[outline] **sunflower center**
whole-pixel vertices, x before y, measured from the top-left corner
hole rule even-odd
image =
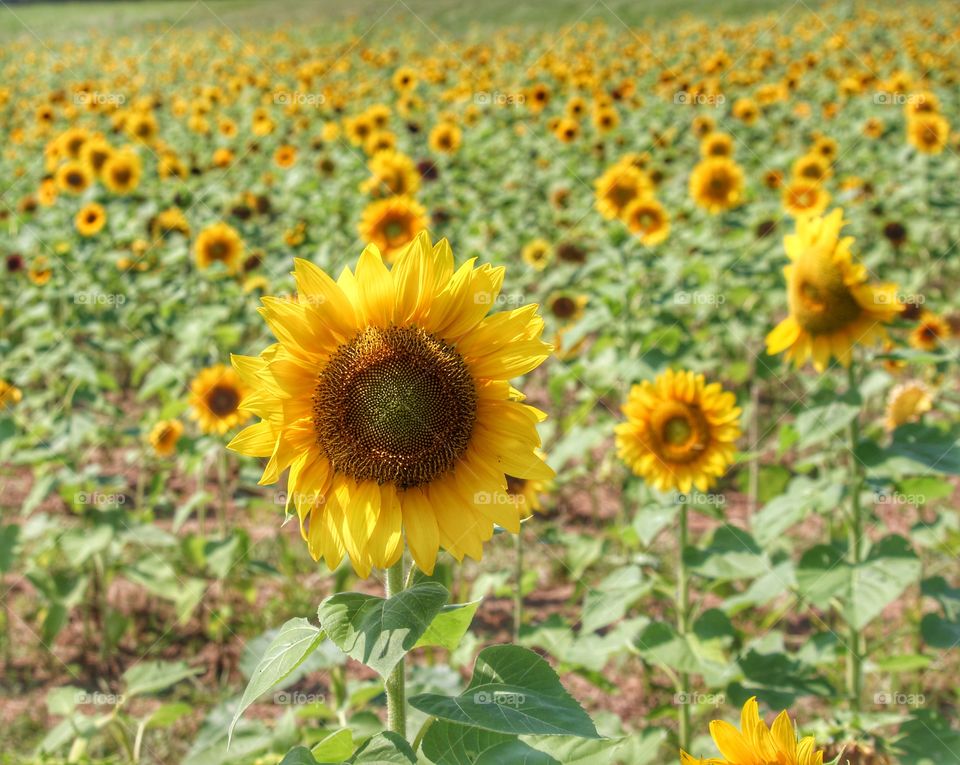
[[[208,406],[213,413],[219,417],[224,417],[234,412],[237,408],[239,404],[239,394],[234,388],[226,386],[215,386],[209,392],[207,396],[207,402]]]
[[[814,254],[797,263],[795,277],[790,287],[789,302],[794,317],[803,329],[814,335],[827,334],[840,330],[860,317],[862,310],[845,283],[842,269],[826,257],[819,257]]]
[[[551,308],[553,313],[557,318],[564,319],[572,317],[576,312],[576,304],[574,300],[567,296],[560,296],[554,300]]]
[[[705,453],[710,443],[710,427],[699,406],[678,401],[669,401],[662,404],[658,410],[654,412],[650,422],[652,440],[651,447],[658,455],[662,461],[669,463],[684,464],[697,460]]]
[[[709,178],[708,187],[709,193],[713,196],[719,198],[725,197],[728,193],[730,188],[729,179],[725,174],[716,173]]]
[[[208,254],[211,259],[217,261],[224,260],[227,256],[229,252],[229,247],[226,242],[218,240],[209,245]]]
[[[403,220],[395,218],[387,221],[384,227],[384,231],[385,235],[390,242],[405,237],[406,233],[406,227]]]
[[[635,196],[635,189],[631,186],[620,184],[615,184],[610,190],[609,194],[612,201],[619,207],[625,207]]]
[[[313,398],[317,442],[335,469],[358,480],[374,480],[381,484],[391,482],[404,489],[428,483],[450,470],[464,453],[470,441],[477,414],[477,395],[474,380],[463,358],[451,346],[417,326],[383,328],[369,327],[343,346],[330,359],[321,374]]]
[[[682,445],[688,440],[692,432],[690,424],[685,417],[680,416],[678,417],[673,417],[666,422],[663,429],[663,437],[664,441],[672,445]]]

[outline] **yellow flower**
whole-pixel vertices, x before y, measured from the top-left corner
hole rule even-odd
[[[638,237],[644,246],[653,246],[662,242],[668,237],[670,229],[669,217],[663,205],[653,197],[636,199],[629,204],[623,212],[622,219],[632,233]]]
[[[819,215],[823,213],[830,201],[830,195],[819,183],[800,179],[792,182],[784,188],[782,195],[783,206],[786,212],[796,217],[802,215]]]
[[[149,442],[156,453],[161,456],[168,456],[174,452],[177,444],[184,430],[183,424],[178,420],[168,420],[157,422],[152,429],[148,437]]]
[[[551,315],[560,322],[564,324],[571,324],[580,320],[583,316],[588,300],[587,295],[581,295],[573,296],[567,293],[559,293],[550,297],[548,301],[548,309]]]
[[[920,350],[935,351],[944,341],[950,337],[950,326],[945,320],[928,310],[923,310],[919,317],[919,323],[912,331],[909,340],[911,346]]]
[[[521,255],[523,261],[536,270],[541,271],[546,267],[551,255],[551,248],[549,243],[543,239],[539,238],[533,240],[525,245],[522,250]]]
[[[752,125],[758,120],[760,113],[759,107],[752,99],[746,98],[739,98],[734,103],[732,109],[733,116],[748,125]]]
[[[448,154],[454,153],[459,149],[461,142],[461,132],[458,126],[449,122],[440,122],[431,131],[429,135],[429,145],[432,150]]]
[[[702,158],[719,157],[732,157],[734,152],[733,139],[729,134],[718,132],[711,132],[704,137],[700,145],[700,154]]]
[[[420,175],[412,159],[403,153],[393,150],[377,152],[367,165],[373,176],[367,180],[360,186],[362,191],[376,197],[395,195],[407,195],[411,196],[416,193],[420,186]]]
[[[291,167],[295,164],[297,157],[297,151],[295,147],[288,145],[281,145],[275,150],[273,159],[275,164],[282,169],[287,169]]]
[[[714,157],[703,160],[696,165],[691,175],[689,183],[689,191],[696,204],[714,214],[735,207],[741,200],[744,180],[742,170],[733,160],[723,157]]]
[[[308,261],[296,260],[297,302],[265,298],[261,313],[279,340],[257,357],[234,356],[234,365],[252,392],[242,403],[263,420],[239,433],[229,447],[244,454],[270,458],[260,483],[274,483],[288,466],[288,502],[296,506],[303,536],[313,557],[334,569],[346,553],[359,575],[394,564],[403,552],[404,536],[419,569],[431,573],[441,546],[457,559],[482,557],[482,543],[491,538],[496,524],[516,534],[521,520],[517,504],[507,501],[505,474],[532,480],[549,480],[554,474],[535,451],[540,444],[536,426],[546,415],[525,403],[508,381],[534,369],[548,357],[551,347],[540,340],[544,324],[533,305],[486,316],[502,285],[504,270],[468,261],[455,272],[453,255],[445,239],[434,246],[422,232],[389,270],[374,245],[366,247],[353,272],[347,267],[336,282]]]
[[[197,421],[202,432],[222,435],[250,418],[250,412],[239,407],[249,390],[235,370],[222,364],[218,364],[202,370],[190,384],[191,417]]]
[[[110,191],[119,194],[127,194],[138,186],[141,174],[141,162],[139,156],[131,150],[122,150],[111,153],[110,157],[106,160],[101,172],[102,181]]]
[[[79,210],[74,219],[75,226],[80,235],[86,237],[92,236],[99,232],[105,225],[107,218],[105,209],[100,204],[94,203],[89,203]]]
[[[244,252],[244,244],[238,232],[226,223],[218,222],[206,228],[198,234],[195,246],[195,259],[199,268],[206,269],[216,262],[223,263],[231,274],[236,272],[241,268]]]
[[[647,174],[635,166],[621,161],[609,168],[595,181],[596,208],[605,219],[613,219],[622,216],[624,211],[630,203],[639,198],[649,196],[654,188]]]
[[[758,705],[755,696],[747,701],[742,710],[740,731],[725,721],[713,720],[710,725],[710,733],[724,759],[701,761],[726,765],[823,765],[823,751],[816,751],[813,736],[803,738],[798,741],[796,732],[788,713],[784,711],[779,714],[769,729],[760,717]],[[699,762],[681,750],[681,762],[687,764]]]
[[[559,120],[553,131],[555,137],[564,143],[571,143],[579,136],[579,125],[576,120],[566,117]]]
[[[5,408],[17,404],[22,400],[22,393],[20,389],[8,382],[0,379],[0,408]]]
[[[867,269],[861,264],[855,263],[851,251],[852,237],[839,238],[839,233],[844,224],[842,209],[836,209],[825,217],[803,217],[797,220],[795,233],[785,238],[785,249],[791,263],[783,269],[787,280],[789,316],[767,335],[767,352],[771,355],[786,351],[788,360],[800,365],[812,358],[816,369],[823,372],[832,356],[844,366],[849,366],[854,345],[861,343],[869,344],[886,338],[883,324],[893,319],[903,308],[896,296],[896,285],[871,285],[867,283]]]
[[[798,180],[805,180],[809,182],[822,182],[830,178],[832,174],[832,170],[828,159],[818,154],[810,153],[799,158],[793,163],[792,170],[794,178]]]
[[[52,277],[53,271],[46,256],[40,255],[34,259],[28,272],[28,277],[35,285],[42,286],[49,282],[50,278]]]
[[[90,169],[95,174],[99,175],[106,162],[113,153],[113,149],[105,139],[100,136],[95,136],[84,143],[80,151],[80,158]]]
[[[57,188],[62,191],[77,194],[81,193],[89,187],[93,180],[93,176],[87,166],[81,162],[76,160],[71,160],[61,165],[58,169],[55,177]]]
[[[400,67],[394,73],[392,77],[392,83],[395,89],[402,92],[413,89],[417,83],[417,76],[415,71],[407,67]]]
[[[922,381],[908,381],[895,386],[890,392],[887,400],[885,424],[887,430],[891,431],[906,423],[915,421],[923,414],[932,408],[932,392]]]
[[[359,226],[359,231],[361,238],[376,245],[384,257],[391,262],[398,253],[413,240],[416,235],[427,228],[428,222],[425,209],[412,198],[404,196],[396,196],[372,202],[364,209]]]
[[[740,434],[739,417],[741,412],[732,393],[724,391],[719,383],[707,384],[702,374],[668,369],[652,382],[646,381],[632,387],[627,402],[621,407],[627,421],[615,427],[618,455],[635,473],[660,491],[675,490],[686,493],[694,486],[701,491],[707,491],[725,472],[734,459],[735,449],[734,443]]]
[[[941,153],[946,145],[950,129],[949,124],[943,116],[934,112],[921,112],[910,118],[907,125],[907,135],[909,143],[922,153],[934,155]]]

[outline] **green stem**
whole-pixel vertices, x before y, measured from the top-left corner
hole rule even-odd
[[[227,531],[227,505],[229,492],[228,489],[228,452],[221,447],[218,451],[218,485],[219,489],[218,518],[219,533],[221,537],[226,537]]]
[[[689,601],[689,583],[688,574],[683,555],[688,539],[688,503],[681,503],[680,509],[677,569],[677,627],[679,636],[686,636],[688,629]],[[679,714],[679,744],[682,749],[689,750],[691,722],[690,718],[689,675],[685,671],[679,674],[678,688]]]
[[[406,738],[405,662],[402,658],[386,679],[385,685],[387,700],[387,726],[389,730]],[[386,570],[386,597],[390,598],[403,590],[404,584],[404,563],[402,558],[395,564]]]
[[[524,599],[522,590],[523,568],[523,543],[522,539],[523,529],[522,523],[515,537],[515,569],[514,574],[515,584],[513,630],[513,642],[518,645],[519,643],[523,614],[523,603]]]
[[[428,717],[425,721],[416,735],[411,746],[415,753],[419,751],[423,738],[430,727],[437,718],[432,717]]]
[[[850,566],[855,567],[861,563],[861,542],[863,522],[860,496],[863,480],[863,472],[856,453],[860,438],[859,413],[850,423],[849,434],[850,442],[851,512],[848,533]],[[852,711],[859,713],[861,707],[863,680],[863,669],[862,665],[865,649],[862,632],[851,624],[849,628],[847,672],[847,686]],[[848,370],[849,391],[857,390],[856,373],[852,362]]]

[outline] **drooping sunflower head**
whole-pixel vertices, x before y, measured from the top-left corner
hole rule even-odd
[[[616,438],[619,456],[635,473],[660,491],[677,490],[686,493],[693,487],[706,492],[733,462],[735,451],[734,443],[740,434],[739,419],[741,410],[737,407],[734,395],[723,390],[719,383],[707,384],[703,375],[687,371],[667,370],[652,382],[646,381],[632,388],[627,401],[621,408],[627,420],[616,427]]]
[[[646,173],[633,165],[619,162],[607,170],[595,183],[596,207],[604,218],[613,219],[621,216],[628,205],[636,199],[650,195],[653,189],[653,185]]]
[[[690,177],[689,186],[690,195],[698,206],[705,208],[710,213],[715,214],[737,206],[741,201],[744,179],[742,170],[733,160],[723,157],[714,157],[703,160],[696,165]]]
[[[191,417],[197,421],[202,432],[222,435],[250,418],[250,413],[241,408],[241,402],[248,390],[235,370],[222,364],[217,364],[201,371],[190,384],[190,393]]]
[[[388,261],[392,261],[419,233],[427,228],[428,222],[425,208],[412,198],[405,196],[394,196],[372,202],[364,209],[359,226],[359,233],[363,239],[374,244]]]
[[[296,260],[297,301],[264,298],[261,312],[279,341],[257,357],[234,357],[234,365],[252,391],[242,404],[263,420],[241,432],[229,447],[247,455],[269,457],[261,483],[273,483],[289,466],[288,497],[299,515],[302,534],[313,556],[334,569],[346,553],[361,576],[393,564],[401,555],[405,539],[419,568],[431,572],[441,546],[459,560],[465,555],[478,559],[496,524],[516,533],[521,511],[508,495],[507,475],[530,480],[548,480],[553,474],[538,453],[537,424],[545,415],[526,405],[508,381],[537,367],[551,350],[540,338],[544,325],[534,305],[487,315],[500,289],[504,270],[468,261],[455,272],[452,253],[444,240],[434,246],[423,231],[389,269],[375,246],[367,246],[353,272],[347,267],[336,282],[308,261]]]
[[[853,237],[839,237],[844,224],[842,210],[838,208],[825,217],[802,217],[798,219],[795,233],[785,238],[785,250],[791,262],[784,270],[787,281],[789,315],[767,337],[767,353],[774,354],[786,351],[788,360],[802,366],[811,357],[817,371],[823,371],[832,356],[843,365],[848,367],[855,344],[870,344],[885,338],[884,326],[904,309],[897,297],[897,286],[892,284],[867,284],[867,268],[853,260],[851,249]]]
[[[204,269],[208,268],[215,263],[222,263],[230,273],[236,273],[242,265],[245,248],[243,241],[237,231],[224,222],[218,222],[209,226],[200,232],[195,243],[195,259],[199,268]]]
[[[631,232],[636,235],[645,246],[651,246],[661,243],[668,237],[670,229],[669,216],[662,204],[652,197],[635,200],[628,205],[623,213],[623,220]]]
[[[164,420],[156,423],[149,433],[148,440],[157,455],[162,456],[169,456],[175,451],[177,443],[182,435],[184,428],[181,420]]]
[[[932,408],[933,395],[929,387],[920,381],[908,381],[895,386],[890,392],[887,399],[885,422],[886,429],[891,431],[904,424],[915,421]]]

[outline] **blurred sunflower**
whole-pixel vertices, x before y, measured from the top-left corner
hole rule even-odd
[[[288,169],[296,163],[297,155],[297,151],[295,147],[290,145],[280,145],[275,151],[273,157],[274,164],[281,169]]]
[[[620,218],[627,206],[637,198],[649,196],[653,191],[653,185],[646,173],[631,164],[617,163],[604,172],[595,182],[596,208],[605,219]]]
[[[795,217],[802,215],[821,215],[830,202],[830,194],[818,183],[800,179],[793,181],[783,189],[782,196],[783,207],[786,212]]]
[[[812,357],[815,369],[823,371],[832,356],[844,366],[849,366],[853,347],[859,343],[868,344],[886,338],[883,324],[893,319],[903,308],[896,297],[897,287],[892,284],[867,285],[867,269],[854,261],[850,248],[854,240],[850,237],[840,238],[839,233],[844,224],[842,209],[836,209],[825,217],[803,217],[797,220],[795,233],[785,238],[785,249],[791,263],[785,267],[790,315],[767,335],[767,352],[771,355],[786,351],[788,360],[799,366]]]
[[[574,295],[564,292],[550,296],[547,304],[550,314],[561,323],[570,324],[580,320],[583,316],[589,298],[585,295]]]
[[[12,406],[18,403],[22,400],[22,394],[21,390],[12,384],[0,378],[0,408],[4,408]]]
[[[831,177],[832,171],[829,160],[819,154],[809,153],[795,160],[792,166],[793,177],[798,180],[805,180],[809,182],[821,182],[825,181]]]
[[[222,435],[250,418],[250,412],[240,408],[241,402],[250,391],[235,370],[222,364],[217,364],[201,371],[191,383],[189,400],[192,419],[196,420],[203,433]]]
[[[373,176],[361,184],[361,191],[377,197],[394,195],[405,196],[411,196],[417,192],[420,187],[421,175],[412,159],[401,152],[390,150],[376,153],[368,163],[368,168]]]
[[[544,239],[539,238],[531,241],[522,248],[521,257],[526,264],[538,271],[542,271],[546,266],[550,258],[551,252],[550,244]]]
[[[432,129],[429,135],[429,145],[432,150],[447,154],[455,153],[459,148],[462,140],[460,128],[455,124],[448,122],[441,122]]]
[[[516,534],[521,520],[517,504],[507,501],[505,474],[532,480],[549,480],[553,473],[536,452],[540,443],[535,426],[545,415],[524,403],[508,381],[537,367],[550,354],[550,346],[540,341],[543,325],[534,305],[486,316],[501,286],[504,270],[468,261],[454,274],[453,254],[445,240],[433,245],[424,231],[388,270],[375,246],[366,247],[353,272],[347,267],[336,282],[307,260],[295,261],[299,302],[265,298],[261,313],[279,340],[258,357],[234,356],[234,365],[252,392],[242,403],[263,420],[240,433],[229,447],[244,454],[270,458],[260,483],[271,484],[289,466],[288,501],[296,505],[303,536],[313,557],[335,568],[346,554],[361,577],[397,562],[403,551],[404,535],[419,569],[431,573],[441,546],[459,560],[465,555],[478,559],[496,524]]]
[[[908,381],[895,386],[890,392],[887,399],[885,418],[885,426],[888,431],[892,431],[901,425],[915,421],[923,414],[929,411],[932,407],[932,392],[922,381]]]
[[[243,241],[237,231],[224,222],[218,222],[207,227],[198,234],[195,244],[195,259],[199,268],[206,269],[216,262],[223,263],[229,273],[236,273],[241,267],[245,249]]]
[[[95,203],[89,203],[79,210],[76,215],[74,220],[76,228],[80,235],[85,237],[89,237],[94,235],[101,231],[105,224],[107,219],[106,212],[102,205]]]
[[[118,194],[125,194],[135,189],[139,184],[141,173],[141,162],[139,156],[131,150],[121,150],[112,153],[105,162],[101,172],[104,185],[112,192]]]
[[[713,214],[735,207],[740,203],[744,184],[743,171],[733,160],[723,157],[714,157],[709,159],[704,159],[695,166],[689,180],[689,192],[696,204]]]
[[[359,226],[359,235],[365,240],[377,246],[382,254],[389,262],[422,231],[428,227],[428,221],[425,208],[412,198],[405,196],[395,196],[372,202],[364,209]]]
[[[669,216],[661,203],[654,198],[650,197],[633,200],[623,211],[622,219],[630,231],[637,236],[643,245],[651,246],[661,243],[668,237],[670,229]]]
[[[700,154],[702,158],[721,157],[732,157],[734,149],[732,137],[728,134],[719,132],[711,132],[704,137],[700,144]]]
[[[42,286],[48,283],[54,273],[47,257],[39,254],[32,262],[27,274],[31,282],[38,286]]]
[[[55,177],[56,185],[59,190],[75,194],[80,194],[90,186],[93,180],[93,174],[82,161],[70,160],[59,167]]]
[[[177,444],[184,430],[183,424],[178,420],[166,420],[155,423],[149,434],[148,440],[157,455],[162,456],[168,456],[174,452]]]
[[[934,155],[941,153],[946,146],[949,135],[949,124],[943,116],[937,113],[919,113],[907,121],[907,136],[909,143],[922,153]]]
[[[740,434],[739,417],[741,412],[732,393],[724,391],[719,383],[707,384],[702,374],[668,369],[652,382],[646,381],[632,387],[628,398],[622,409],[627,420],[615,427],[618,455],[635,473],[659,491],[676,490],[686,493],[694,486],[701,491],[707,491],[725,472],[734,459],[735,449],[734,443]]]
[[[912,347],[927,351],[935,351],[950,335],[950,326],[945,320],[928,310],[923,310],[919,317],[919,323],[911,332],[909,342]]]

